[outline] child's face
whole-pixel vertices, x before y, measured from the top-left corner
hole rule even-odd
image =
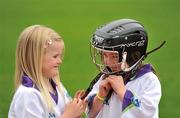
[[[112,71],[116,71],[120,69],[119,56],[118,52],[102,52],[102,58],[104,65],[105,65],[111,68]]]
[[[64,46],[63,42],[57,41],[52,41],[54,42],[45,49],[45,53],[43,58],[42,69],[43,76],[44,76],[48,78],[52,78],[56,76],[57,76],[57,75],[59,71],[58,69],[61,63],[62,63],[62,59],[63,47]]]

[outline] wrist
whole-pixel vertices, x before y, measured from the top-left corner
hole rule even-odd
[[[118,95],[121,101],[123,101],[124,96],[126,91],[126,88],[120,88],[117,92]]]
[[[96,96],[97,99],[103,102],[104,102],[105,98],[106,97],[102,97],[101,95],[98,94],[100,93],[97,93]]]

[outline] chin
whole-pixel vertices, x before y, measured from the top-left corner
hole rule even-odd
[[[57,73],[52,73],[47,77],[52,78],[53,78],[57,76],[59,74]]]

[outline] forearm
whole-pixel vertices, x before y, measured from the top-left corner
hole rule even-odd
[[[61,117],[58,118],[71,118],[73,117],[69,117],[65,112]]]
[[[100,111],[103,106],[103,101],[97,98],[99,97],[95,96],[93,101],[91,109],[89,109],[89,115],[88,113],[89,118],[95,118]]]
[[[116,91],[117,94],[121,102],[123,101],[126,91],[126,90],[125,86],[124,88],[121,88]]]

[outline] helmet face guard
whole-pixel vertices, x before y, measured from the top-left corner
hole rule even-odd
[[[118,51],[105,50],[91,46],[91,55],[93,62],[100,71],[106,74],[111,74],[119,72],[120,68],[119,58],[119,54]]]
[[[124,71],[125,72],[129,71],[135,67],[144,57],[147,45],[147,42],[145,38],[141,35],[137,33],[135,33],[133,34],[121,36],[115,38],[109,39],[104,39],[104,41],[102,37],[101,40],[99,37],[95,35],[92,39],[91,50],[91,56],[93,61],[100,71],[107,74],[111,74],[116,73],[120,71]],[[135,60],[137,61],[131,61],[131,59],[130,55],[135,52],[136,51],[140,52],[139,56],[140,57]],[[111,60],[111,63],[109,64],[106,62],[104,62],[108,60],[104,58],[105,53],[106,55],[107,53],[109,57],[105,57]],[[127,65],[127,63],[130,67],[128,69]],[[114,61],[112,60],[116,60],[116,64]],[[113,56],[114,58],[111,57]],[[111,56],[110,54],[111,52]]]

